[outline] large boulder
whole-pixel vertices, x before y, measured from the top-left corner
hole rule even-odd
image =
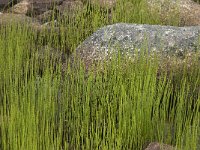
[[[189,26],[200,25],[200,5],[192,0],[147,0],[148,5],[149,9],[150,10],[154,13],[158,13],[161,20],[164,24],[170,24],[170,21],[172,21],[171,17],[174,16],[174,18],[179,18],[179,26]]]
[[[126,57],[131,58],[136,54],[136,49],[141,52],[141,49],[147,49],[149,53],[154,52],[164,57],[169,56],[182,57],[186,54],[191,53],[195,53],[198,51],[199,43],[200,26],[186,27],[161,26],[159,25],[135,24],[117,23],[119,24],[109,25],[104,27],[98,30],[89,37],[81,44],[77,48],[72,58],[76,56],[83,60],[88,67],[93,61],[102,61],[110,59],[111,54],[118,54],[119,52]]]

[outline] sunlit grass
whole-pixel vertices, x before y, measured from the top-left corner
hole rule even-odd
[[[63,60],[51,56],[49,48],[52,47],[66,53],[66,49],[73,51],[76,46],[99,27],[117,22],[127,22],[157,24],[162,24],[159,20],[155,20],[155,17],[147,12],[144,1],[132,1],[134,9],[132,14],[128,13],[129,9],[125,9],[124,3],[119,2],[117,8],[112,10],[114,12],[114,16],[112,20],[108,20],[106,11],[97,6],[85,6],[83,12],[77,13],[77,18],[60,20],[60,34],[55,33],[53,23],[50,31],[37,32],[26,25],[19,25],[13,24],[0,28],[0,149],[6,150],[31,149],[124,149],[140,150],[145,148],[149,142],[157,141],[176,146],[179,149],[188,150],[192,149],[196,150],[199,145],[200,105],[200,76],[199,57],[192,56],[192,59],[185,59],[185,62],[179,63],[175,60],[161,60],[157,55],[151,58],[145,55],[136,56],[134,61],[123,59],[120,55],[108,63],[98,65],[93,69],[86,72],[82,63],[78,62],[68,66],[63,71]],[[43,48],[44,52],[42,56],[40,52]],[[68,62],[67,54],[66,58]]]

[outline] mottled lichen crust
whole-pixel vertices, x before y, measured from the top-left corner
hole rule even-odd
[[[139,51],[142,49],[146,49],[149,53],[154,52],[161,54],[165,56],[182,56],[188,52],[195,52],[199,51],[199,44],[200,26],[182,27],[164,26],[156,25],[138,24],[116,23],[118,24],[110,25],[106,26],[98,30],[85,40],[76,50],[75,54],[87,63],[92,61],[99,60],[104,60],[111,57],[109,54],[114,54],[119,52],[123,55],[130,57],[135,56],[136,50]]]

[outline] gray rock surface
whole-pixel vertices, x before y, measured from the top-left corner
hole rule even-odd
[[[182,56],[189,52],[195,52],[199,51],[198,46],[199,48],[199,42],[200,26],[184,27],[161,26],[159,25],[150,25],[118,23],[119,24],[109,25],[104,27],[98,30],[89,37],[76,49],[75,54],[88,64],[89,63],[95,60],[104,60],[110,58],[109,54],[114,54],[119,52],[123,55],[128,56],[129,58],[133,57],[136,53],[136,48],[139,52],[142,49],[148,49],[148,53],[155,52],[165,56]]]
[[[171,146],[172,145],[163,144],[156,142],[152,142],[152,144],[151,142],[145,150],[175,150],[175,147]]]

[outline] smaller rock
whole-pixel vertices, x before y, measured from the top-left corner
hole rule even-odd
[[[161,144],[157,142],[152,142],[152,144],[151,142],[145,150],[176,150],[176,148],[170,145],[165,144]]]
[[[10,8],[14,5],[16,5],[16,4],[21,2],[22,1],[24,0],[0,0],[0,10],[4,11]]]
[[[200,25],[200,5],[192,0],[182,0],[181,3],[182,1],[181,6],[181,24],[187,26],[193,26]]]
[[[2,10],[10,1],[11,0],[0,0],[0,10]]]
[[[45,54],[46,56],[48,52],[49,54],[49,55],[51,62],[53,59],[56,63],[57,62],[59,61],[64,62],[67,56],[62,51],[62,50],[51,47],[50,47],[46,45],[46,46],[41,47],[38,54],[39,59],[44,60],[45,60]]]
[[[148,8],[148,9],[152,11],[149,12],[157,13],[159,17],[164,24],[168,24],[175,19],[179,18],[179,20],[177,20],[179,24],[179,26],[193,26],[200,25],[200,5],[192,0],[152,0],[147,0]]]
[[[56,8],[59,12],[60,14],[66,16],[67,14],[67,16],[71,15],[69,16],[75,15],[78,11],[82,10],[83,6],[83,3],[81,1],[77,0],[73,1],[75,0],[66,0],[68,1],[64,1],[61,5],[57,6],[57,8]]]
[[[91,0],[91,4],[96,5],[100,5],[100,7],[105,8],[106,8],[110,9],[115,7],[117,1],[115,0]]]
[[[9,3],[11,1],[9,0],[1,0],[0,3],[0,5],[5,5]]]
[[[54,15],[54,19],[59,19],[68,18],[68,17],[72,19],[73,18],[75,17],[77,13],[81,11],[83,8],[83,3],[81,1],[75,0],[76,1],[72,0],[68,0],[64,1],[61,5],[54,6],[56,7],[52,10],[49,10],[45,12],[44,13],[37,16],[36,17],[41,23],[45,23],[51,21],[52,21],[53,13]]]
[[[42,24],[48,22],[52,20],[53,19],[51,19],[53,14],[53,10],[49,10],[40,15],[36,16],[36,17]]]
[[[22,14],[26,15],[29,10],[30,10],[31,6],[29,2],[27,1],[29,0],[24,0],[20,2],[15,5],[7,10],[5,11],[9,13],[9,12],[18,14]]]
[[[63,0],[29,0],[29,2],[31,6],[31,10],[29,10],[29,14],[32,15],[40,15],[49,10],[51,10],[56,6],[62,4]]]

